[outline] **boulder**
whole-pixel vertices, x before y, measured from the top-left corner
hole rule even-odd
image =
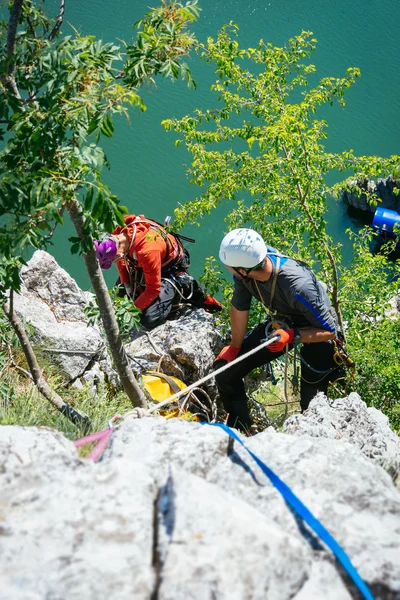
[[[284,431],[289,434],[299,436],[321,437],[345,441],[355,445],[367,456],[383,467],[400,487],[400,439],[390,428],[389,419],[380,411],[373,407],[368,407],[361,399],[357,393],[351,393],[348,397],[334,400],[330,400],[322,394],[313,399],[305,413],[292,416],[285,422]]]
[[[132,367],[135,373],[139,374],[146,370],[157,370],[161,367],[164,373],[183,379],[187,384],[195,382],[210,372],[213,360],[225,343],[220,330],[215,324],[214,317],[202,309],[193,309],[187,314],[176,320],[169,321],[149,332],[141,332],[138,338],[126,345],[126,351],[132,362]],[[207,389],[214,390],[212,382]]]
[[[0,581],[2,600],[42,600],[46,598],[73,599],[106,597],[112,599],[129,598],[150,599],[155,577],[152,562],[153,530],[153,507],[156,490],[150,473],[132,460],[127,461],[123,471],[108,464],[101,468],[79,458],[73,445],[54,438],[58,433],[36,429],[20,431],[19,427],[2,427],[0,431],[0,439],[7,442],[0,445],[0,466],[13,443],[16,435],[19,439],[19,446],[24,445],[25,453],[14,467],[1,474],[0,537],[0,550],[2,558]],[[20,438],[25,435],[27,439],[23,445]]]
[[[82,291],[64,269],[60,267],[51,255],[43,251],[36,251],[31,259],[21,271],[21,293],[15,295],[14,302],[15,309],[20,318],[24,319],[33,329],[31,336],[34,347],[59,368],[68,383],[83,374],[95,359],[104,355],[105,343],[99,329],[88,325],[84,309],[92,295]]]
[[[42,428],[0,427],[0,551],[2,558],[0,584],[4,600],[59,598],[66,600],[97,597],[172,600],[234,599],[275,600],[348,600],[356,595],[328,550],[291,510],[245,449],[218,427],[179,420],[147,417],[123,422],[111,435],[109,447],[98,464],[80,458],[72,443],[57,432]],[[270,429],[244,440],[247,447],[264,461],[297,495],[343,547],[377,600],[400,599],[400,530],[398,526],[400,495],[374,453],[365,454],[359,444],[329,435],[312,435],[299,429],[290,435]],[[336,409],[336,422],[345,423],[350,410],[343,401]],[[313,401],[313,410],[326,410],[322,396]],[[357,407],[353,397],[348,405]]]

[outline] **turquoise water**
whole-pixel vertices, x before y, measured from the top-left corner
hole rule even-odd
[[[335,106],[324,115],[329,121],[327,148],[331,151],[353,148],[356,153],[388,155],[400,152],[399,144],[400,86],[399,67],[400,47],[399,40],[400,0],[356,0],[351,3],[344,0],[333,2],[326,0],[272,0],[268,1],[252,0],[246,5],[238,0],[199,0],[203,12],[194,30],[201,40],[214,36],[222,25],[232,19],[240,28],[239,40],[246,46],[254,46],[260,38],[281,46],[289,37],[299,34],[302,29],[312,31],[320,43],[312,57],[319,76],[341,76],[349,66],[360,67],[362,76],[348,92],[346,109]],[[216,97],[208,90],[213,78],[212,67],[201,63],[194,57],[190,64],[199,88],[195,91],[187,89],[184,83],[157,82],[157,87],[143,92],[148,110],[144,114],[136,110],[132,115],[131,125],[122,119],[118,122],[114,138],[104,144],[111,164],[111,170],[105,174],[105,179],[120,199],[132,212],[143,213],[159,220],[172,213],[176,204],[196,198],[200,190],[189,184],[185,165],[190,164],[190,156],[183,147],[174,147],[174,134],[165,132],[160,124],[163,119],[188,114],[195,108],[216,105]],[[103,0],[74,1],[67,2],[63,33],[69,33],[69,22],[83,34],[93,34],[107,41],[116,41],[119,37],[129,42],[132,38],[132,25],[148,10],[148,0],[115,0],[111,2]],[[220,241],[226,228],[221,211],[203,220],[200,228],[188,227],[184,232],[197,238],[197,243],[190,247],[194,275],[199,275],[206,256],[216,255]],[[90,287],[82,259],[70,256],[67,239],[72,230],[67,227],[58,230],[52,252],[61,265],[69,271],[82,287]],[[332,202],[329,217],[330,228],[335,238],[344,239],[344,229],[353,226],[343,206]],[[46,6],[54,7],[55,15],[60,2],[52,0]],[[109,284],[116,278],[108,275]]]

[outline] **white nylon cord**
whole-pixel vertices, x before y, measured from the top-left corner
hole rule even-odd
[[[231,367],[235,364],[254,354],[260,350],[267,347],[274,342],[280,340],[280,335],[278,334],[267,340],[251,350],[209,374],[180,391],[171,396],[164,401],[149,409],[149,413],[156,411],[168,404],[174,400],[177,399],[186,394],[196,387],[218,375]]]

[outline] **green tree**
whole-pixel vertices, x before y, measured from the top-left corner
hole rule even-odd
[[[354,264],[343,267],[340,244],[327,232],[328,197],[354,184],[354,179],[371,178],[390,173],[399,165],[399,157],[355,156],[352,150],[335,153],[328,152],[324,146],[328,123],[319,116],[322,107],[336,103],[345,107],[344,95],[360,74],[357,68],[349,68],[343,77],[316,78],[316,67],[308,60],[317,43],[310,32],[303,32],[280,48],[261,40],[255,48],[241,48],[236,38],[237,26],[231,24],[224,27],[216,39],[209,38],[207,43],[198,47],[202,59],[215,66],[217,78],[211,89],[218,95],[218,107],[205,110],[198,109],[184,118],[163,121],[165,129],[178,133],[177,145],[183,142],[192,156],[192,164],[189,170],[191,182],[203,188],[197,199],[176,209],[177,221],[181,227],[188,222],[196,222],[224,202],[229,201],[232,207],[227,217],[229,228],[251,226],[261,233],[268,243],[312,266],[327,285],[343,329],[351,331],[354,348],[355,333],[366,326],[364,312],[376,321],[382,317],[382,311],[389,297],[394,295],[397,289],[395,264],[387,262],[384,256],[371,256],[368,245],[370,234],[363,232],[355,238]],[[226,286],[221,277],[221,271],[211,258],[206,269],[207,282],[214,292]],[[341,179],[345,172],[348,178],[331,186],[328,181]],[[374,299],[367,311],[368,298]]]
[[[42,2],[15,0],[9,4],[9,20],[1,23],[0,35],[3,41],[0,51],[0,121],[7,131],[7,142],[0,155],[0,214],[3,218],[0,230],[0,293],[4,303],[7,290],[19,290],[19,271],[27,247],[46,249],[57,224],[62,225],[66,210],[78,234],[71,239],[71,251],[82,253],[97,299],[113,359],[125,390],[133,404],[145,406],[145,398],[134,377],[126,356],[105,282],[93,248],[93,236],[97,236],[99,229],[110,231],[123,222],[125,209],[101,178],[102,168],[109,165],[99,142],[101,136],[112,137],[114,129],[113,115],[122,114],[129,118],[130,107],[146,108],[138,92],[142,83],[159,76],[175,79],[182,77],[190,85],[195,84],[184,60],[196,40],[187,28],[198,14],[197,0],[188,1],[185,6],[175,1],[153,9],[138,22],[136,38],[132,44],[120,45],[104,43],[93,36],[81,36],[76,32],[72,35],[61,37],[60,30],[64,17],[65,1],[61,0],[59,16],[53,20],[44,13]]]

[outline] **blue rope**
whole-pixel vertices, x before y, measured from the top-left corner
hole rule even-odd
[[[346,553],[338,543],[320,522],[291,490],[273,471],[250,450],[246,446],[236,433],[229,427],[221,423],[210,424],[210,425],[219,427],[235,440],[240,443],[255,461],[267,477],[280,493],[289,506],[308,524],[320,538],[331,550],[348,574],[366,600],[374,600],[374,597],[354,566]],[[202,424],[208,425],[207,422]]]

